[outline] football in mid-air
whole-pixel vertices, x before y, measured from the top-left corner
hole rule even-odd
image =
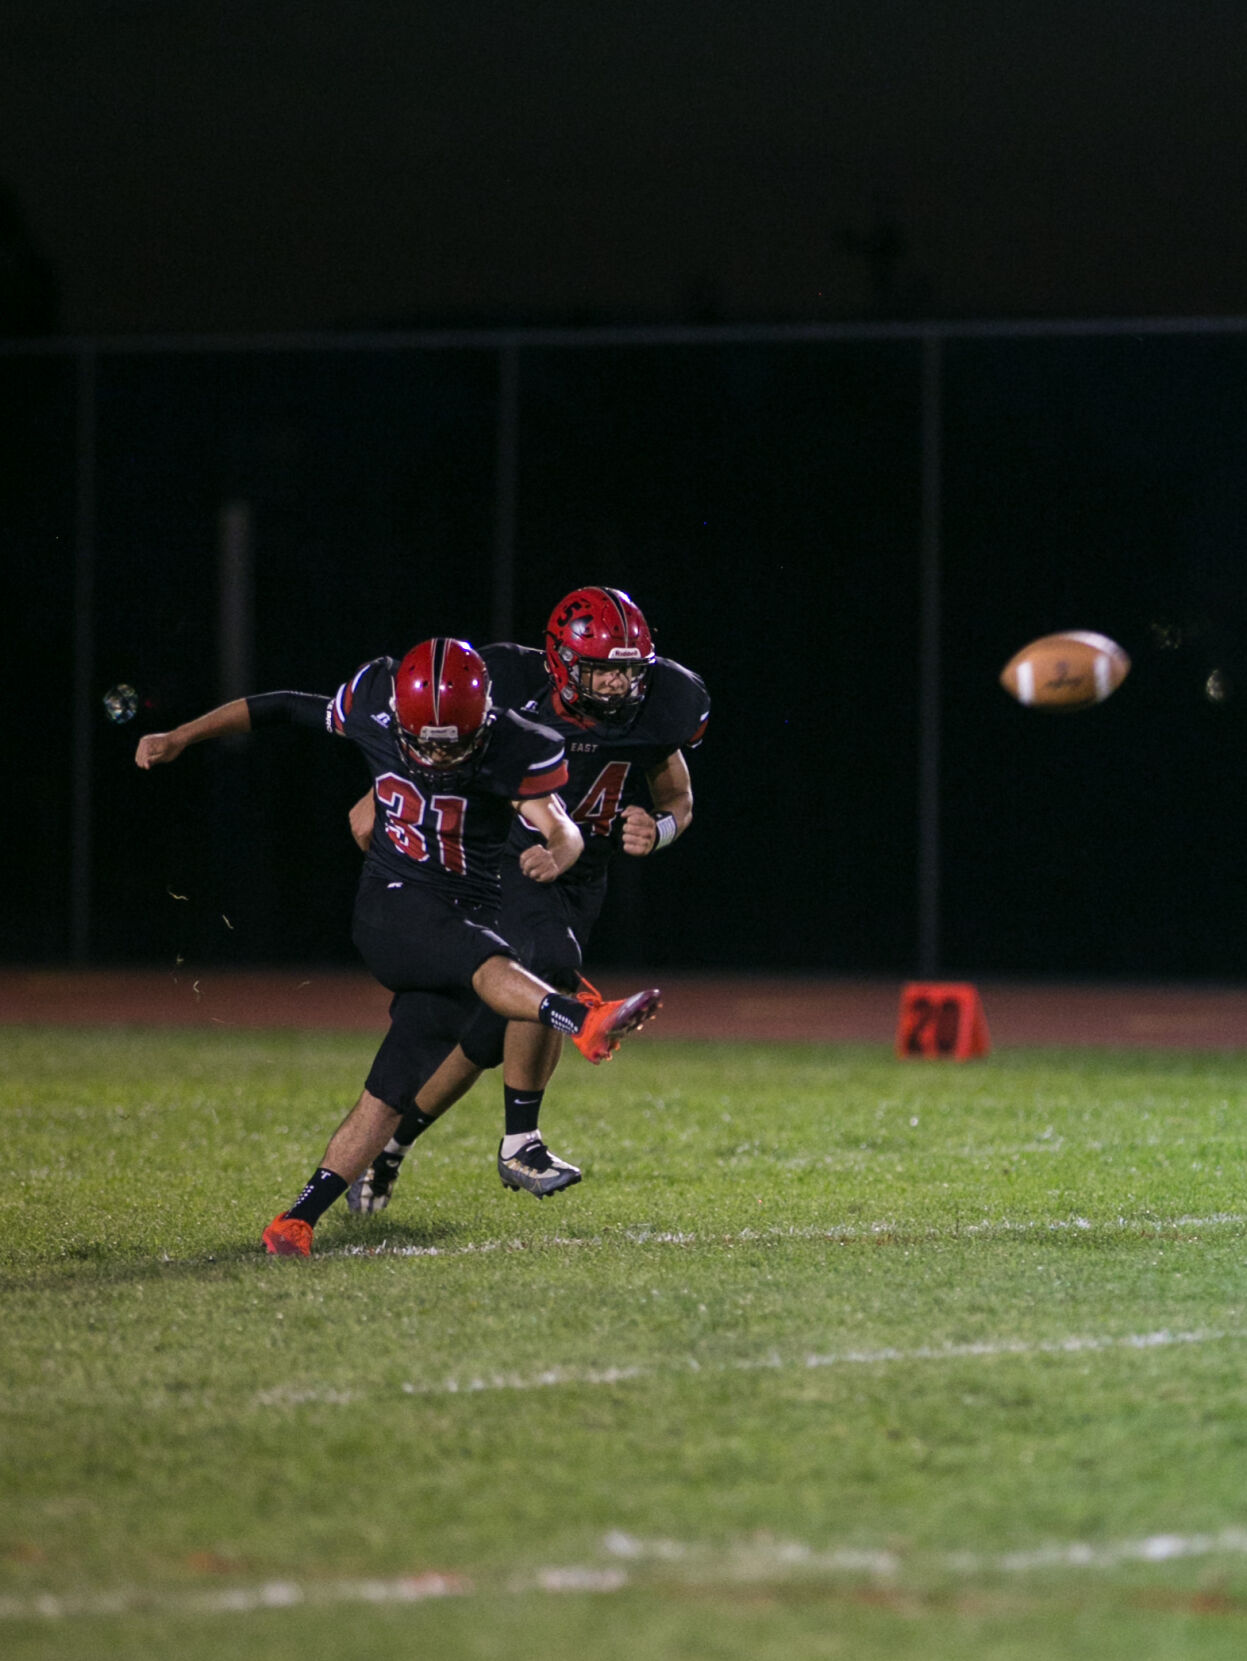
[[[1021,648],[1007,663],[998,678],[1006,691],[1024,706],[1060,712],[1074,712],[1104,701],[1122,684],[1130,669],[1130,657],[1120,646],[1102,634],[1086,631],[1069,631],[1040,637]]]

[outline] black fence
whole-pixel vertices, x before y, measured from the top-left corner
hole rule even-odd
[[[1065,326],[557,331],[275,341],[81,342],[0,351],[3,432],[0,519],[8,590],[10,845],[2,953],[10,963],[351,961],[348,916],[358,864],[345,812],[366,781],[353,749],[292,730],[195,750],[172,768],[142,775],[131,764],[136,738],[244,691],[289,687],[330,693],[362,660],[436,632],[537,643],[554,599],[585,581],[625,586],[648,613],[660,650],[699,670],[714,696],[710,735],[693,762],[698,818],[688,838],[648,862],[620,861],[594,962],[815,971],[1238,977],[1247,975],[1240,799],[1247,701],[1247,324],[1155,322]],[[1070,718],[1021,711],[996,685],[1000,666],[1024,640],[1068,626],[1108,632],[1134,656],[1133,674],[1109,704]],[[138,717],[111,723],[102,698],[118,682],[138,690]]]

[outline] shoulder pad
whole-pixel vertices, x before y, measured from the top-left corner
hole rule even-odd
[[[502,708],[519,709],[529,702],[540,699],[546,690],[548,682],[542,651],[512,643],[496,643],[482,648],[480,653],[490,674],[494,704]]]
[[[360,666],[351,678],[340,686],[332,701],[329,724],[340,733],[361,688],[367,688],[374,678],[374,671],[382,670],[391,677],[397,664],[394,659],[383,656],[369,661]]]
[[[655,734],[678,748],[696,748],[703,738],[709,715],[710,701],[705,685],[696,674],[674,661],[661,657],[656,660],[645,706],[646,717],[653,711]]]

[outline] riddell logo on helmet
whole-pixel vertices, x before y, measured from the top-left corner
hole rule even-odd
[[[633,647],[612,647],[607,655],[609,660],[636,660],[641,658],[642,654],[639,648]]]
[[[427,725],[420,728],[418,735],[422,742],[445,743],[457,743],[459,738],[459,729],[457,725],[435,726]]]

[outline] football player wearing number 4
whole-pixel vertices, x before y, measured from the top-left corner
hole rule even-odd
[[[566,1032],[589,1061],[600,1062],[659,1007],[657,989],[608,1003],[588,994],[569,998],[522,967],[512,946],[496,930],[500,857],[515,814],[522,806],[538,833],[526,856],[527,881],[547,885],[571,867],[584,842],[555,793],[568,779],[563,747],[556,733],[492,703],[488,673],[480,656],[464,642],[439,637],[415,647],[399,664],[385,657],[366,664],[332,697],[281,691],[233,701],[171,731],[143,736],[134,758],[141,769],[173,761],[191,744],[277,722],[314,726],[355,742],[371,767],[376,798],[384,810],[384,832],[373,838],[360,880],[353,916],[353,938],[372,974],[393,992],[390,1027],[358,1101],[336,1132],[298,1200],[264,1229],[263,1244],[271,1254],[310,1256],[313,1225],[382,1149],[401,1120],[401,1109],[445,1048],[435,1040],[439,1028],[456,1031],[479,1000],[505,1020]]]
[[[565,595],[549,617],[544,652],[508,643],[482,647],[499,702],[561,735],[570,776],[560,792],[586,843],[581,858],[551,884],[537,885],[524,865],[537,836],[521,816],[513,825],[502,863],[502,903],[498,926],[529,969],[563,991],[575,991],[588,938],[605,899],[609,863],[619,853],[642,858],[669,846],[692,822],[693,795],[684,752],[702,742],[710,705],[704,684],[685,667],[655,654],[650,628],[637,605],[621,590],[589,587]],[[348,1206],[358,1212],[378,1212],[388,1204],[404,1156],[416,1138],[463,1095],[484,1069],[503,1064],[504,1131],[497,1167],[505,1185],[543,1197],[580,1181],[581,1171],[548,1151],[537,1129],[543,1095],[561,1055],[559,1034],[531,1026],[509,1027],[489,1008],[474,1016],[444,1064],[419,1092],[390,1143],[348,1193]],[[352,830],[363,847],[373,829],[371,797],[352,811]]]

